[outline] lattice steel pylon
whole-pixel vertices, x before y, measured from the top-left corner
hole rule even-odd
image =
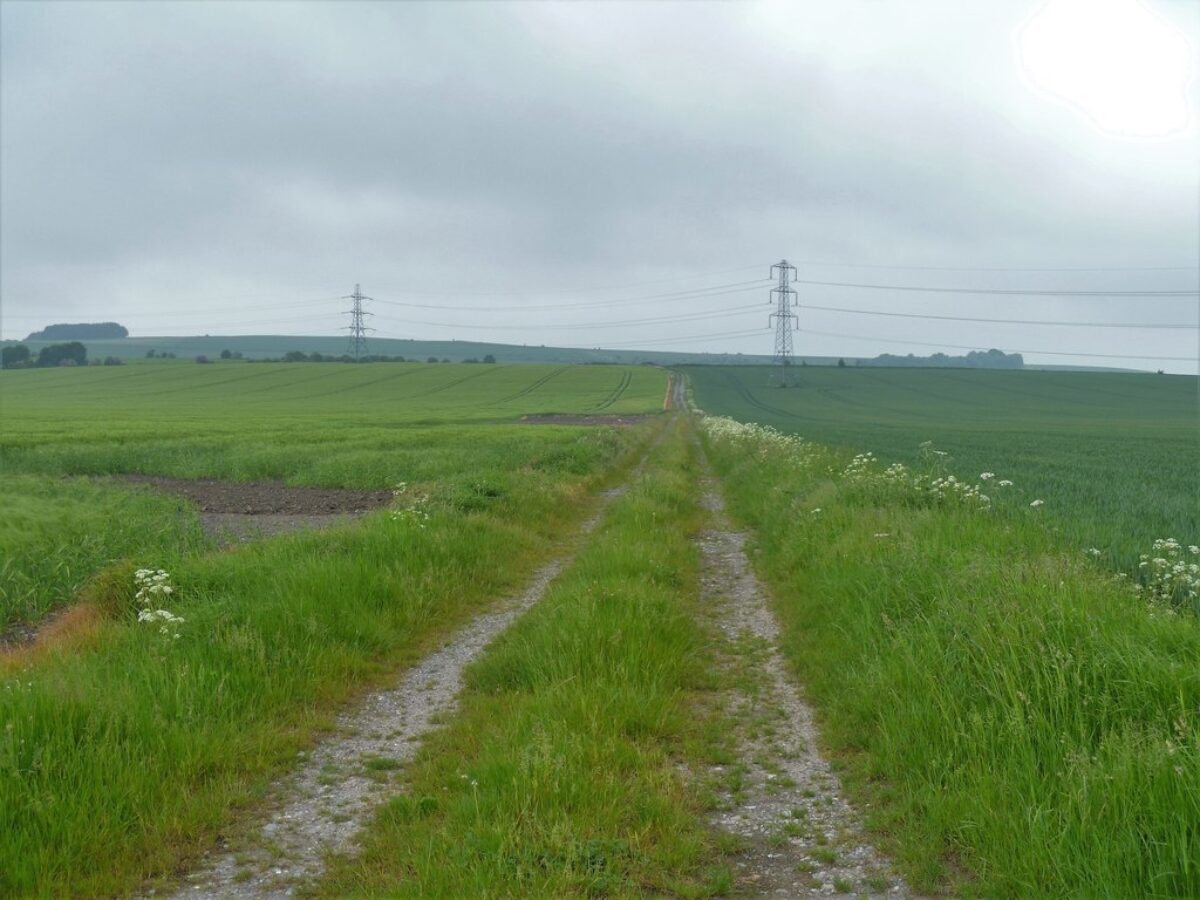
[[[771,267],[770,276],[777,279],[777,285],[771,291],[771,301],[777,309],[769,316],[769,323],[776,326],[774,360],[780,363],[783,370],[784,385],[787,385],[787,372],[791,364],[792,346],[792,332],[798,329],[798,315],[792,310],[797,304],[796,291],[790,287],[790,281],[796,274],[796,268],[785,259]]]
[[[347,311],[351,316],[351,324],[345,328],[350,332],[348,347],[348,351],[353,354],[355,361],[359,361],[360,357],[367,350],[366,332],[375,330],[365,326],[363,317],[374,314],[363,309],[361,301],[374,299],[361,294],[360,285],[356,284],[354,294],[345,296],[341,299],[350,299],[354,302],[352,308]]]

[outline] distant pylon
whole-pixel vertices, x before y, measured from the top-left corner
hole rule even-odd
[[[359,361],[361,355],[365,353],[367,347],[366,332],[375,330],[364,325],[363,316],[374,315],[362,308],[362,300],[374,300],[369,297],[361,294],[360,285],[356,283],[354,293],[341,298],[353,300],[353,307],[347,311],[351,316],[351,324],[345,329],[350,332],[348,350],[354,357],[355,361]]]
[[[771,267],[771,277],[777,277],[777,286],[771,290],[771,302],[775,304],[776,308],[769,318],[769,323],[774,324],[776,328],[774,358],[783,368],[783,383],[786,387],[788,368],[791,364],[792,346],[792,332],[798,328],[798,316],[792,309],[797,303],[795,290],[791,288],[789,282],[796,273],[796,268],[785,259]]]

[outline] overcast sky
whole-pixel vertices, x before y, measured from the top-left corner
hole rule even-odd
[[[1200,258],[1200,176],[1196,72],[1200,3],[1121,0],[731,3],[37,2],[0,2],[0,326],[8,339],[55,321],[119,320],[135,334],[332,334],[347,323],[341,296],[361,282],[380,336],[770,354],[767,269],[786,256],[804,281],[1011,290],[1196,291]],[[1198,298],[927,293],[800,283],[799,354],[853,356],[994,347],[1026,351],[1027,361],[1196,371]],[[890,317],[816,310],[813,306],[939,316],[1188,326],[1170,329],[1027,325]],[[1137,357],[1053,356],[1036,351]]]

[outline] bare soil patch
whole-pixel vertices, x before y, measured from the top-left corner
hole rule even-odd
[[[573,425],[596,426],[606,425],[615,426],[631,426],[654,418],[659,414],[605,415],[584,415],[551,414],[547,415],[533,415],[522,417],[520,424],[539,425]]]
[[[391,491],[369,491],[291,486],[279,481],[248,482],[202,479],[180,479],[163,476],[125,475],[116,477],[121,482],[147,486],[185,498],[199,508],[202,528],[222,546],[245,543],[299,530],[325,528],[350,521],[372,510],[386,506],[394,499]]]
[[[61,650],[83,644],[93,637],[99,630],[104,614],[92,603],[82,603],[66,608],[53,611],[37,623],[17,623],[0,632],[0,674],[9,669],[21,669],[33,664],[39,656],[54,650]]]
[[[391,490],[369,491],[290,486],[280,481],[244,482],[200,479],[196,480],[146,475],[123,475],[117,477],[121,482],[145,485],[183,497],[196,504],[202,513],[262,516],[328,516],[342,514],[361,514],[387,505],[394,498]]]

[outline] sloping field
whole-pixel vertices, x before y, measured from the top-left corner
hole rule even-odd
[[[1095,547],[1120,569],[1132,568],[1155,539],[1169,537],[1194,543],[1200,535],[1200,432],[1197,417],[1197,388],[1195,377],[1140,374],[1012,371],[809,368],[794,369],[795,386],[780,389],[777,367],[688,368],[696,403],[707,412],[766,425],[813,440],[877,454],[883,460],[925,465],[935,461],[959,477],[975,481],[983,471],[1011,481],[1027,502],[1043,499],[1042,509],[1080,550]],[[927,441],[949,456],[923,459],[920,444]]]
[[[24,370],[0,373],[0,397],[4,426],[0,439],[0,494],[6,513],[0,529],[0,628],[10,619],[26,619],[68,599],[102,565],[132,553],[200,543],[193,515],[163,496],[60,480],[63,475],[97,476],[130,474],[251,481],[283,481],[295,485],[368,490],[391,489],[398,483],[437,482],[442,493],[467,492],[493,478],[489,491],[505,492],[515,470],[526,467],[583,472],[591,453],[581,430],[513,425],[524,413],[632,414],[660,411],[667,380],[662,370],[642,367],[384,364],[372,365],[302,364],[146,365],[136,367]],[[471,423],[489,423],[482,434]]]
[[[216,423],[268,417],[272,422],[315,415],[392,424],[404,422],[456,422],[513,419],[528,413],[634,413],[659,411],[667,378],[661,370],[648,367],[603,366],[378,364],[374,365],[230,363],[206,366],[162,363],[123,367],[5,371],[0,387],[4,412],[20,431],[23,423],[56,419],[67,413],[107,421],[112,417],[135,418],[151,414],[160,419],[207,417]]]
[[[768,363],[770,356],[652,350],[632,350],[545,346],[450,340],[426,340],[371,337],[367,352],[423,362],[430,356],[455,362],[492,355],[501,363],[614,364],[634,365],[649,362],[665,365],[692,363]],[[135,336],[119,339],[83,339],[90,358],[113,356],[132,362],[145,361],[147,352],[175,354],[177,364],[191,363],[193,357],[202,354],[215,361],[223,350],[242,354],[247,359],[281,358],[290,350],[338,357],[347,352],[347,339],[344,335],[249,335]],[[36,355],[41,348],[58,341],[21,341]],[[833,365],[837,359],[831,357],[813,358],[809,361]],[[0,345],[18,342],[4,340]]]

